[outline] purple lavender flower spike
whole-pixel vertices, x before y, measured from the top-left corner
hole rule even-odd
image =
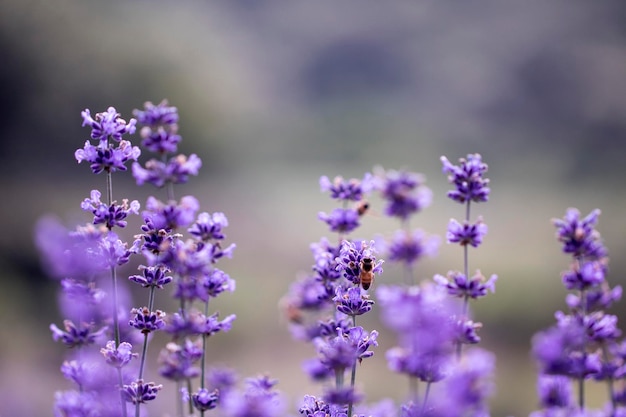
[[[153,287],[161,289],[173,280],[172,276],[166,275],[171,271],[162,265],[150,266],[139,265],[138,269],[142,272],[142,275],[135,275],[129,276],[129,280],[141,285],[142,287],[147,288]]]
[[[359,201],[363,199],[364,194],[371,191],[373,184],[372,175],[367,172],[362,180],[355,179],[345,180],[340,176],[335,177],[332,183],[327,176],[322,176],[319,181],[321,192],[330,191],[331,195],[331,198],[347,201]]]
[[[359,218],[360,220],[359,212],[355,209],[347,208],[348,209],[340,208],[336,208],[329,214],[322,212],[318,212],[318,218],[327,224],[332,232],[337,232],[343,234],[348,234],[360,226]]]
[[[541,374],[538,379],[537,388],[539,398],[542,407],[547,408],[555,407],[562,408],[572,406],[572,397],[571,380],[567,377],[555,375],[549,375]]]
[[[448,293],[453,296],[460,297],[464,297],[476,299],[487,295],[488,291],[495,292],[495,283],[497,280],[497,275],[493,274],[487,281],[478,269],[475,274],[471,279],[467,279],[464,274],[458,271],[449,271],[446,278],[438,274],[433,277],[434,281],[441,286],[447,289]]]
[[[60,369],[63,376],[67,379],[73,381],[80,389],[84,388],[86,382],[85,377],[86,377],[85,366],[86,364],[83,362],[79,362],[75,360],[69,361],[64,361]]]
[[[607,310],[609,308],[616,302],[620,300],[622,295],[622,286],[615,286],[611,290],[606,282],[599,286],[599,287],[591,289],[585,292],[585,303],[587,311]],[[580,294],[568,294],[566,297],[566,302],[569,308],[574,311],[577,311],[581,309],[581,298]]]
[[[71,348],[95,343],[96,339],[106,332],[106,326],[98,330],[94,330],[94,325],[92,324],[82,323],[77,326],[71,320],[64,320],[64,331],[58,328],[55,324],[51,324],[49,327],[52,332],[53,340],[60,341],[67,346]]]
[[[605,276],[607,272],[607,266],[605,261],[601,260],[602,261],[590,261],[582,263],[582,265],[578,263],[572,265],[571,269],[563,273],[562,280],[565,286],[569,290],[577,290],[582,291],[599,286],[605,281]]]
[[[387,216],[400,218],[402,220],[406,220],[412,215],[420,211],[431,204],[432,197],[432,193],[430,189],[424,185],[424,179],[420,174],[403,171],[388,170],[386,171],[381,168],[376,168],[375,188],[381,191],[383,199],[387,201],[384,211]]]
[[[218,212],[211,214],[204,212],[199,214],[197,219],[188,230],[188,232],[200,241],[219,240],[225,239],[225,235],[221,230],[228,226],[228,221],[224,213]]]
[[[100,200],[101,194],[98,190],[92,190],[90,198],[86,198],[81,204],[81,209],[92,212],[94,216],[93,225],[103,224],[110,230],[116,226],[123,228],[128,224],[125,220],[129,213],[138,214],[139,212],[140,205],[137,200],[134,200],[129,204],[127,199],[122,200],[122,204],[119,205],[114,202],[110,205],[105,204]]]
[[[133,357],[137,357],[138,354],[132,352],[132,346],[129,342],[124,342],[120,343],[116,348],[115,341],[108,341],[105,347],[100,350],[108,364],[116,368],[121,368],[125,366],[130,362]]]
[[[129,321],[129,325],[141,331],[141,333],[146,334],[160,329],[165,326],[164,318],[166,314],[159,310],[152,312],[146,307],[141,308],[133,308],[130,313],[135,316]]]
[[[599,234],[595,229],[600,214],[600,210],[596,209],[591,212],[584,218],[580,220],[580,212],[574,208],[569,208],[566,213],[563,219],[553,219],[552,222],[557,229],[557,239],[563,243],[563,252],[569,254],[577,258],[583,257],[589,260],[597,260],[607,256],[607,251],[602,242]]]
[[[314,341],[319,357],[320,362],[329,369],[338,372],[342,372],[346,369],[351,367],[357,360],[357,349],[340,329],[336,337],[334,337],[327,340],[320,338],[315,339]]]
[[[166,204],[151,196],[147,200],[146,205],[146,209],[142,214],[146,222],[150,221],[152,229],[161,230],[175,230],[175,229],[189,226],[194,220],[197,211],[199,207],[199,202],[195,197],[191,196],[182,197],[179,204],[174,201],[169,202]]]
[[[202,348],[198,344],[194,343],[189,339],[185,339],[182,345],[171,342],[167,344],[165,348],[160,352],[158,361],[160,365],[159,370],[159,374],[164,377],[171,380],[178,381],[194,378],[200,375],[200,369],[193,365],[201,359],[202,355]]]
[[[361,264],[364,259],[371,260],[372,265],[371,274],[380,274],[383,272],[382,268],[383,260],[377,260],[375,255],[377,251],[374,245],[374,241],[366,241],[354,242],[343,239],[341,246],[339,255],[336,259],[337,266],[337,270],[343,272],[343,276],[354,284],[360,284]]]
[[[435,236],[428,236],[421,230],[417,229],[410,233],[404,230],[397,230],[388,244],[385,250],[389,261],[398,262],[408,265],[412,265],[425,256],[434,256],[437,252],[440,241],[439,237]]]
[[[360,286],[347,288],[337,287],[336,290],[336,294],[333,300],[337,306],[337,310],[347,315],[352,316],[361,315],[370,311],[375,301],[369,299],[369,297]]]
[[[228,332],[232,326],[232,322],[236,319],[236,315],[232,314],[226,317],[224,320],[220,321],[218,320],[219,314],[214,312],[214,314],[206,318],[205,325],[201,332],[207,336],[210,336],[216,333],[221,331]]]
[[[155,399],[159,391],[162,389],[163,385],[156,385],[154,382],[144,383],[143,379],[139,379],[123,386],[122,393],[127,402],[131,402],[132,404],[145,403]]]
[[[478,247],[482,243],[483,239],[486,234],[488,229],[487,225],[483,223],[482,217],[479,217],[476,223],[471,224],[466,220],[462,224],[453,218],[449,222],[446,237],[448,243],[458,243],[463,246],[470,245],[474,247]]]
[[[490,181],[482,176],[489,170],[487,164],[483,163],[480,154],[468,154],[466,159],[460,157],[458,166],[453,165],[444,155],[440,158],[443,165],[443,173],[448,174],[448,181],[457,188],[448,192],[447,196],[453,200],[463,204],[468,201],[481,202],[487,202],[490,192],[488,185]]]
[[[179,184],[183,184],[187,182],[190,176],[197,176],[202,165],[202,161],[197,155],[193,154],[186,156],[181,154],[175,157],[170,158],[167,163],[153,159],[146,162],[145,167],[143,167],[138,163],[133,163],[132,168],[133,176],[139,186],[145,183],[149,183],[158,188],[163,187],[166,183]]]
[[[236,372],[231,369],[223,367],[217,367],[209,370],[207,377],[207,381],[209,385],[214,389],[218,389],[222,393],[226,392],[234,388],[237,382],[238,378]]]
[[[427,284],[421,287],[411,287],[407,288],[386,286],[380,287],[377,292],[378,301],[381,306],[383,322],[398,335],[398,346],[388,351],[387,356],[388,364],[391,370],[409,375],[424,381],[436,382],[444,377],[454,346],[454,341],[458,334],[458,330],[455,322],[451,317],[459,316],[460,308],[446,293],[441,287]]]
[[[64,391],[64,392],[55,392],[55,403],[54,405],[55,417],[96,417],[100,415],[100,405],[96,398],[96,394],[92,392]]]
[[[104,143],[110,138],[120,143],[122,135],[127,134],[133,134],[136,129],[136,120],[131,118],[128,124],[125,120],[121,119],[120,115],[114,107],[109,107],[106,112],[96,113],[95,119],[91,117],[90,110],[86,108],[81,114],[83,121],[82,126],[87,126],[92,127],[91,138],[100,141],[100,146],[106,147]]]
[[[205,411],[216,408],[218,404],[220,396],[218,390],[209,391],[208,389],[204,388],[200,388],[197,393],[191,395],[193,405],[197,410],[201,411]]]
[[[173,125],[177,124],[179,120],[178,109],[174,106],[169,106],[168,99],[164,99],[157,105],[155,105],[149,101],[144,102],[144,110],[134,109],[133,114],[139,123],[148,126]]]
[[[114,148],[108,148],[104,149],[91,145],[89,141],[86,141],[83,149],[76,150],[75,157],[79,164],[83,161],[88,162],[93,173],[98,174],[104,172],[127,171],[126,163],[130,160],[136,161],[139,157],[141,153],[140,149],[136,146],[132,146],[129,141],[123,140]]]
[[[202,283],[209,297],[216,297],[220,294],[224,292],[234,292],[236,284],[234,280],[230,278],[230,276],[220,269],[214,268],[211,273],[205,276]]]
[[[454,416],[472,415],[479,416],[488,416],[488,408],[487,401],[494,391],[493,375],[495,368],[495,356],[491,353],[477,348],[466,351],[460,366],[455,366],[452,373],[444,380],[444,394],[437,403],[437,408],[441,415]]]

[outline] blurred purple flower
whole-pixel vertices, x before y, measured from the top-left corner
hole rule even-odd
[[[462,246],[470,245],[477,248],[482,242],[483,238],[486,234],[488,229],[486,224],[483,223],[482,217],[479,217],[476,223],[471,224],[466,219],[461,225],[457,220],[453,219],[450,220],[448,225],[446,237],[448,243],[458,243]]]
[[[375,188],[381,191],[383,199],[388,203],[385,207],[384,212],[387,216],[400,218],[402,220],[407,220],[411,215],[420,211],[424,208],[430,205],[432,198],[432,193],[430,189],[424,185],[424,178],[420,174],[404,171],[388,170],[386,171],[378,167],[375,171]]]

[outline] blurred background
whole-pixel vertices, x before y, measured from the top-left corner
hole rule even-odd
[[[376,165],[422,172],[434,193],[433,205],[414,220],[413,225],[443,237],[450,217],[462,218],[463,207],[448,200],[439,157],[445,154],[452,161],[477,151],[489,165],[492,199],[472,210],[490,226],[484,246],[470,252],[470,268],[498,274],[497,293],[472,305],[476,320],[483,322],[481,346],[497,354],[496,394],[492,402],[492,416],[525,415],[536,408],[535,365],[529,353],[532,334],[554,323],[554,311],[565,307],[560,272],[568,267],[568,258],[561,254],[549,219],[563,216],[567,207],[577,207],[585,214],[597,207],[602,210],[599,227],[612,256],[609,283],[624,285],[626,238],[626,161],[626,4],[622,2],[573,2],[568,0],[512,2],[377,2],[287,2],[239,0],[225,2],[107,1],[58,0],[50,2],[7,0],[0,2],[0,117],[4,126],[0,154],[0,183],[5,196],[0,202],[4,234],[0,234],[0,417],[51,415],[54,392],[71,387],[58,372],[66,350],[51,340],[49,324],[62,322],[57,305],[58,282],[48,279],[32,241],[36,220],[50,213],[68,224],[90,219],[78,206],[93,188],[103,188],[105,179],[74,160],[74,152],[89,137],[79,113],[86,107],[97,113],[113,105],[126,119],[147,100],[157,103],[165,97],[180,110],[181,153],[196,153],[203,161],[202,174],[176,190],[177,195],[195,194],[206,211],[224,211],[229,218],[228,241],[237,244],[236,257],[219,265],[237,281],[237,292],[220,297],[216,304],[222,315],[238,314],[232,332],[211,338],[211,361],[235,368],[243,375],[270,373],[290,400],[290,412],[295,415],[302,395],[321,392],[301,371],[301,361],[314,355],[313,347],[292,340],[277,305],[291,282],[313,264],[308,244],[330,235],[316,215],[335,206],[318,188],[319,175],[360,177]],[[387,370],[384,352],[394,344],[393,336],[381,328],[377,306],[362,325],[382,332],[375,356],[361,365],[357,378],[369,401],[406,398],[406,381]],[[418,275],[424,279],[462,267],[462,249],[443,244],[438,257],[420,263]],[[375,200],[356,237],[369,239],[377,233],[390,234],[398,225],[383,218],[380,202]],[[129,174],[114,175],[115,197],[141,200],[160,190],[135,186]],[[150,415],[172,415],[171,397],[164,396]],[[390,266],[375,284],[401,282],[400,273]],[[605,401],[603,390],[589,387],[596,407]],[[150,349],[153,359],[166,340],[156,339]],[[623,303],[612,311],[626,321]],[[128,239],[137,231],[138,221],[129,225]],[[166,293],[156,300],[168,311]],[[148,379],[160,380],[153,367]]]

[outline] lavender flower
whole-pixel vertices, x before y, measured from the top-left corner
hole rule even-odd
[[[52,336],[55,341],[60,341],[67,346],[71,348],[95,343],[96,339],[102,335],[103,335],[106,330],[105,326],[95,331],[94,324],[80,323],[78,326],[69,320],[64,320],[64,331],[58,328],[55,324],[51,324],[49,328],[52,332]]]
[[[187,338],[181,345],[171,342],[167,344],[160,354],[158,362],[160,363],[159,374],[164,377],[176,381],[190,379],[200,375],[200,369],[193,365],[202,358],[202,348]]]
[[[453,342],[457,334],[455,322],[450,318],[458,315],[458,308],[439,286],[426,285],[422,287],[412,287],[406,288],[385,286],[378,288],[377,295],[382,311],[382,320],[388,327],[396,332],[399,340],[399,344],[387,352],[387,358],[390,369],[429,382],[435,382],[443,378],[454,347]]]
[[[121,368],[125,366],[130,362],[133,357],[137,357],[138,355],[132,352],[132,345],[127,342],[122,342],[116,348],[115,341],[108,341],[105,347],[100,350],[108,364],[116,368]]]
[[[140,206],[138,202],[134,200],[129,204],[127,199],[124,199],[121,205],[118,205],[114,202],[110,205],[105,204],[100,200],[101,194],[98,190],[92,190],[91,194],[91,198],[86,198],[81,205],[82,209],[93,213],[94,216],[93,225],[103,224],[110,230],[115,226],[123,228],[128,224],[125,220],[129,213],[138,214]]]
[[[376,189],[380,190],[383,198],[387,203],[384,213],[391,217],[397,217],[404,221],[430,204],[432,199],[432,191],[424,185],[424,178],[419,174],[404,171],[386,170],[379,168],[375,170],[376,177],[375,184]]]
[[[488,280],[477,270],[474,276],[470,279],[460,272],[456,271],[449,271],[446,278],[438,274],[432,279],[441,286],[447,289],[449,294],[456,297],[472,298],[474,299],[486,296],[488,291],[495,292],[495,283],[498,277],[494,273]]]
[[[362,180],[355,179],[345,180],[340,176],[335,177],[332,183],[327,176],[322,176],[319,182],[321,191],[330,191],[332,197],[330,198],[347,201],[361,201],[365,193],[367,193],[373,188],[372,174],[366,173]]]
[[[148,198],[146,204],[146,209],[142,214],[146,223],[150,222],[150,228],[154,230],[174,230],[188,226],[193,222],[199,206],[198,200],[192,196],[186,196],[181,198],[180,203],[171,201],[166,204],[153,197]]]
[[[90,392],[66,391],[64,392],[56,392],[55,395],[55,405],[54,405],[55,417],[96,417],[100,415],[99,404],[95,397],[96,397],[96,393]]]
[[[193,394],[191,396],[194,407],[200,411],[206,411],[214,408],[218,405],[220,397],[218,390],[209,391],[208,389],[204,388],[200,388],[197,393]]]
[[[143,288],[157,288],[161,289],[173,280],[172,276],[165,275],[171,271],[162,265],[152,266],[146,266],[140,265],[138,270],[142,271],[142,275],[133,275],[129,277],[129,280],[141,285]]]
[[[228,221],[224,213],[218,212],[211,214],[204,212],[198,215],[197,219],[188,230],[188,232],[200,241],[219,240],[225,239],[225,236],[221,230],[228,226]]]
[[[486,234],[488,229],[486,224],[484,224],[480,216],[475,224],[470,224],[467,220],[462,224],[452,218],[449,223],[446,237],[448,243],[458,243],[462,246],[470,245],[477,248],[482,242],[483,238]]]
[[[136,161],[139,157],[141,153],[138,147],[132,146],[129,141],[123,140],[114,148],[108,148],[104,149],[91,145],[89,141],[86,141],[83,149],[78,149],[75,153],[75,157],[78,163],[85,161],[89,163],[91,169],[94,174],[98,174],[104,172],[127,171],[126,162],[130,160]]]
[[[332,299],[337,305],[337,310],[340,312],[350,316],[354,316],[361,315],[370,311],[375,301],[370,300],[368,295],[364,293],[360,286],[358,287],[352,287],[345,289],[341,287],[337,287],[336,292],[336,296]]]
[[[149,101],[144,102],[144,110],[135,109],[133,112],[139,123],[150,127],[161,126],[168,126],[177,125],[179,118],[177,108],[173,106],[169,106],[168,100],[164,99],[157,105],[155,105]]]
[[[102,257],[101,242],[105,230],[89,225],[79,227],[74,231],[70,231],[56,219],[50,218],[44,218],[37,223],[36,230],[36,244],[42,256],[46,271],[52,276],[58,278],[72,277],[76,279],[93,277],[104,270],[105,266]]]
[[[170,158],[167,162],[164,162],[153,159],[146,162],[145,167],[143,167],[138,163],[132,164],[132,172],[138,186],[148,183],[160,188],[169,183],[174,184],[183,184],[187,182],[190,176],[197,176],[202,165],[201,159],[195,154],[187,156],[181,154],[175,157]]]
[[[547,408],[557,407],[560,408],[569,407],[572,403],[572,395],[571,382],[569,378],[563,376],[543,375],[539,375],[537,387],[540,402],[542,407]]]
[[[109,107],[106,112],[96,113],[95,119],[91,117],[90,109],[86,109],[80,114],[83,118],[83,122],[82,126],[87,126],[92,127],[91,138],[100,141],[100,146],[105,147],[109,138],[114,140],[120,143],[122,135],[127,134],[133,134],[136,129],[136,120],[132,118],[128,124],[121,116],[114,107]]]
[[[341,234],[348,234],[360,226],[359,218],[360,220],[359,212],[355,209],[349,208],[336,208],[329,214],[322,212],[318,213],[318,218],[327,224],[332,232],[337,232]]]
[[[123,386],[122,392],[125,399],[133,404],[139,404],[154,400],[159,392],[162,388],[162,385],[158,385],[153,382],[144,383],[143,379],[139,379]]]
[[[424,256],[434,256],[437,252],[440,240],[438,236],[428,236],[421,230],[417,229],[412,232],[408,232],[404,230],[397,230],[390,241],[383,250],[387,253],[387,257],[389,261],[402,263],[407,265],[411,265],[417,262]]]
[[[337,264],[337,270],[343,272],[343,276],[351,282],[355,284],[359,284],[361,280],[362,262],[367,259],[372,264],[370,272],[373,274],[378,274],[382,273],[382,268],[383,260],[376,260],[375,253],[377,252],[373,241],[366,241],[354,242],[343,239],[339,255],[335,260]]]
[[[164,318],[166,314],[159,310],[152,312],[146,307],[141,308],[133,308],[130,313],[135,316],[128,322],[131,326],[141,331],[141,333],[146,334],[160,329],[165,326]]]
[[[489,196],[490,190],[488,186],[489,180],[483,177],[488,169],[487,165],[483,163],[479,154],[468,154],[466,159],[460,157],[458,166],[454,165],[444,156],[440,158],[443,165],[443,172],[448,174],[448,181],[455,186],[456,189],[448,192],[447,196],[455,201],[463,204],[469,201],[480,202],[486,202]]]
[[[590,288],[599,286],[604,282],[607,271],[607,267],[606,262],[598,261],[588,261],[581,264],[577,263],[572,265],[571,269],[562,274],[562,280],[565,286],[569,290],[577,290],[581,291],[590,289]]]
[[[553,219],[553,223],[557,230],[557,239],[563,243],[563,252],[572,255],[577,258],[583,257],[590,260],[595,260],[603,258],[607,255],[607,251],[602,242],[599,234],[595,229],[601,211],[597,209],[591,212],[584,218],[580,220],[580,212],[574,208],[569,208],[566,213],[563,219]]]

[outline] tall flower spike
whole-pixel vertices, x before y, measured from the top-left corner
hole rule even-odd
[[[477,154],[468,154],[466,159],[462,158],[459,159],[459,165],[453,165],[444,155],[440,158],[443,165],[443,172],[448,174],[448,181],[455,186],[456,190],[452,190],[447,193],[448,197],[455,201],[463,204],[468,201],[481,202],[486,202],[489,196],[490,190],[488,186],[489,180],[483,177],[488,169],[488,165],[482,162],[481,155]]]

